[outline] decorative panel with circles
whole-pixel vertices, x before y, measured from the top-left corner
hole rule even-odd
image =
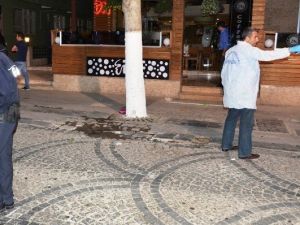
[[[125,77],[124,69],[125,63],[125,58],[96,57],[87,57],[87,75],[94,76],[99,76],[120,77]],[[160,79],[169,80],[169,60],[147,59],[143,59],[143,68],[144,78],[151,79]]]

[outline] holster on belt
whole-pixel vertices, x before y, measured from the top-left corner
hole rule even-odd
[[[10,107],[9,107],[7,111],[4,112],[2,116],[0,116],[0,120],[3,119],[3,122],[9,123],[13,123],[17,122],[20,118],[20,105],[17,103],[12,104]]]

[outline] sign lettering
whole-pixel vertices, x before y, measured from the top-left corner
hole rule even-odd
[[[111,14],[111,9],[107,10],[106,11],[105,7],[107,4],[107,0],[94,0],[94,14],[97,15],[105,15],[110,16]]]

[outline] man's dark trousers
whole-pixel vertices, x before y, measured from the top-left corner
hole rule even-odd
[[[246,157],[251,156],[252,148],[252,133],[254,122],[254,115],[255,109],[246,109],[248,108],[239,109],[229,108],[227,116],[225,122],[223,133],[222,142],[222,148],[225,149],[230,149],[233,147],[233,143],[236,125],[239,118],[240,119],[239,134],[239,154],[238,152],[239,157]]]
[[[7,205],[13,203],[13,190],[12,186],[13,180],[13,171],[12,156],[13,136],[16,126],[16,122],[12,123],[4,122],[0,120],[0,175],[0,204],[3,203]]]

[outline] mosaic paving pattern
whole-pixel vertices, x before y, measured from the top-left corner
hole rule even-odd
[[[253,225],[282,224],[293,225],[300,224],[300,151],[287,151],[283,148],[274,150],[257,147],[253,150],[260,153],[262,157],[253,161],[237,160],[237,152],[220,152],[218,144],[208,142],[198,146],[168,142],[164,143],[145,139],[129,140],[106,139],[89,137],[78,131],[55,130],[50,127],[31,125],[27,123],[21,123],[15,137],[14,162],[15,177],[14,184],[16,206],[13,210],[0,213],[0,224],[96,224],[140,224],[167,225],[184,224],[207,225],[212,224],[225,225],[230,224]]]

